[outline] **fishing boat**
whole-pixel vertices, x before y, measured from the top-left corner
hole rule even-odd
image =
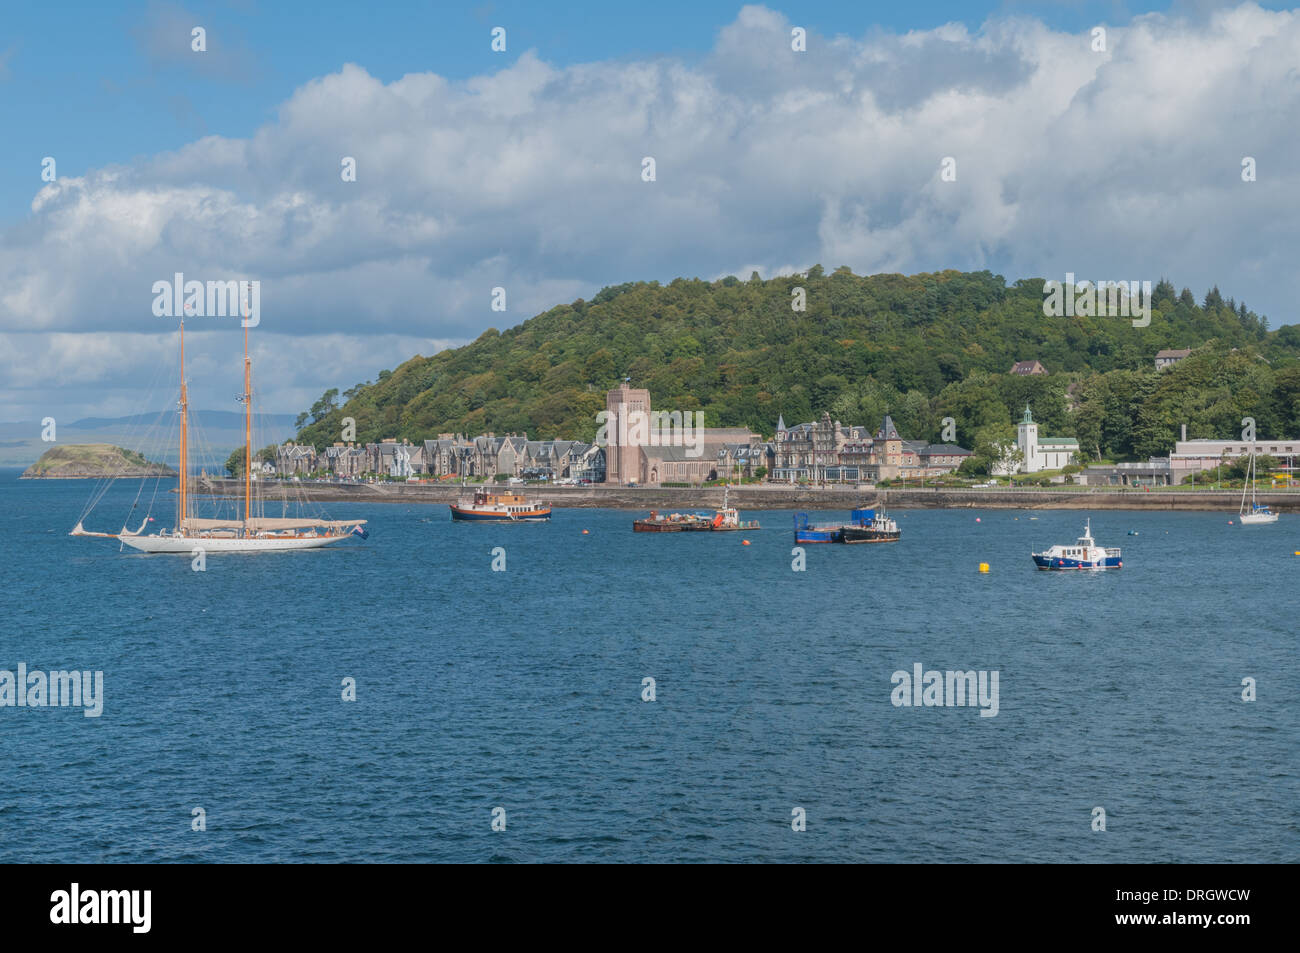
[[[882,513],[876,513],[871,510],[854,510],[853,521],[841,529],[841,541],[846,544],[894,542],[901,539],[901,531],[895,520]]]
[[[271,552],[320,548],[357,536],[367,539],[366,520],[333,520],[321,518],[264,517],[260,500],[255,503],[252,485],[252,411],[253,395],[251,362],[248,351],[248,322],[244,321],[244,392],[236,398],[245,405],[245,432],[243,516],[229,519],[198,517],[194,515],[194,494],[190,485],[190,428],[187,384],[184,367],[184,322],[182,318],[179,331],[179,396],[178,405],[179,451],[177,508],[174,526],[146,534],[145,529],[157,519],[148,514],[136,530],[131,531],[125,526],[117,533],[92,532],[84,529],[84,520],[95,505],[90,503],[71,532],[71,536],[117,539],[124,546],[146,553],[167,553],[193,555],[200,550],[204,553],[233,552]]]
[[[1084,534],[1072,545],[1063,546],[1058,545],[1040,553],[1030,553],[1039,570],[1102,570],[1123,567],[1120,548],[1100,548],[1091,537],[1090,519],[1085,522]]]
[[[1267,505],[1258,504],[1256,498],[1256,481],[1255,454],[1252,448],[1249,457],[1247,478],[1243,488],[1243,495],[1239,510],[1239,522],[1243,525],[1259,525],[1276,523],[1280,514],[1272,512]],[[1248,512],[1246,506],[1246,495],[1248,489],[1252,503]]]
[[[537,501],[531,501],[522,494],[483,487],[476,489],[470,497],[463,497],[456,503],[450,505],[452,519],[460,521],[524,522],[550,521],[551,506]]]
[[[708,531],[713,528],[710,518],[697,514],[681,513],[661,514],[653,509],[647,518],[634,520],[632,529],[636,532],[677,532]]]
[[[728,506],[728,500],[729,486],[724,489],[724,499],[722,508],[716,511],[710,523],[711,531],[733,531],[744,530],[748,531],[757,530],[761,528],[757,520],[742,521],[736,508]]]

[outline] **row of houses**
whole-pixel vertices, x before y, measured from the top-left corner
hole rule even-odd
[[[844,426],[824,412],[820,421],[787,428],[781,416],[772,442],[745,428],[705,428],[696,420],[688,428],[680,411],[657,415],[651,409],[649,390],[631,388],[626,381],[606,394],[606,440],[602,443],[562,440],[529,440],[526,433],[500,436],[490,433],[475,437],[446,433],[421,443],[392,439],[363,444],[339,442],[321,451],[291,442],[277,448],[274,472],[286,477],[326,473],[342,480],[384,475],[393,478],[495,478],[501,474],[524,479],[571,479],[627,485],[652,485],[766,477],[789,482],[874,482],[901,477],[937,476],[955,471],[972,452],[958,446],[902,439],[888,414],[874,436],[865,426]],[[673,424],[664,430],[661,417]]]
[[[604,449],[593,444],[568,440],[530,441],[525,433],[497,436],[492,433],[470,438],[460,434],[440,434],[438,438],[416,443],[406,440],[388,439],[373,443],[338,442],[320,452],[312,446],[289,442],[277,448],[274,470],[281,476],[327,474],[343,479],[358,479],[370,476],[385,476],[393,478],[495,478],[498,474],[527,479],[585,479],[596,483],[604,480],[605,458]]]

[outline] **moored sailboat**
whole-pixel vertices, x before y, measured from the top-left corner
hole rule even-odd
[[[1257,503],[1256,492],[1257,473],[1255,463],[1255,454],[1252,447],[1249,457],[1246,481],[1243,486],[1242,500],[1239,509],[1239,522],[1243,525],[1259,525],[1276,523],[1280,514],[1273,512],[1267,504],[1262,505]],[[1246,495],[1248,489],[1251,500],[1250,511],[1246,510]]]
[[[178,493],[175,526],[146,535],[145,530],[154,517],[148,516],[134,532],[124,526],[118,533],[88,532],[80,519],[69,535],[117,539],[124,545],[145,553],[244,552],[286,551],[319,548],[356,536],[366,538],[365,520],[333,520],[317,518],[269,518],[255,513],[252,486],[252,382],[247,323],[244,328],[244,393],[237,398],[245,404],[244,488],[242,519],[201,518],[194,515],[190,485],[188,389],[184,371],[184,321],[180,325],[180,363]]]

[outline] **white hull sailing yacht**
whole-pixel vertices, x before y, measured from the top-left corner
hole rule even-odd
[[[1276,523],[1280,514],[1272,512],[1267,505],[1259,505],[1256,500],[1256,485],[1257,473],[1255,465],[1255,454],[1252,447],[1249,459],[1247,477],[1243,490],[1242,502],[1239,508],[1239,522],[1244,525],[1259,525]],[[1246,507],[1246,495],[1248,489],[1251,501],[1249,512]]]
[[[125,527],[118,533],[87,532],[80,521],[69,535],[118,539],[124,545],[145,553],[168,553],[192,555],[199,549],[205,553],[287,551],[319,548],[341,542],[353,536],[366,537],[365,520],[337,520],[302,518],[268,518],[254,513],[251,472],[252,466],[252,383],[247,324],[244,328],[244,392],[238,399],[245,404],[245,437],[243,519],[210,519],[193,516],[190,490],[188,397],[184,369],[184,320],[180,325],[179,478],[176,527],[147,535],[143,532],[152,519],[147,517],[133,533]]]

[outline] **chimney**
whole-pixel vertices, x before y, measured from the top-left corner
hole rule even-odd
[[[1181,441],[1186,443],[1187,439],[1187,426],[1185,423],[1181,425]]]

